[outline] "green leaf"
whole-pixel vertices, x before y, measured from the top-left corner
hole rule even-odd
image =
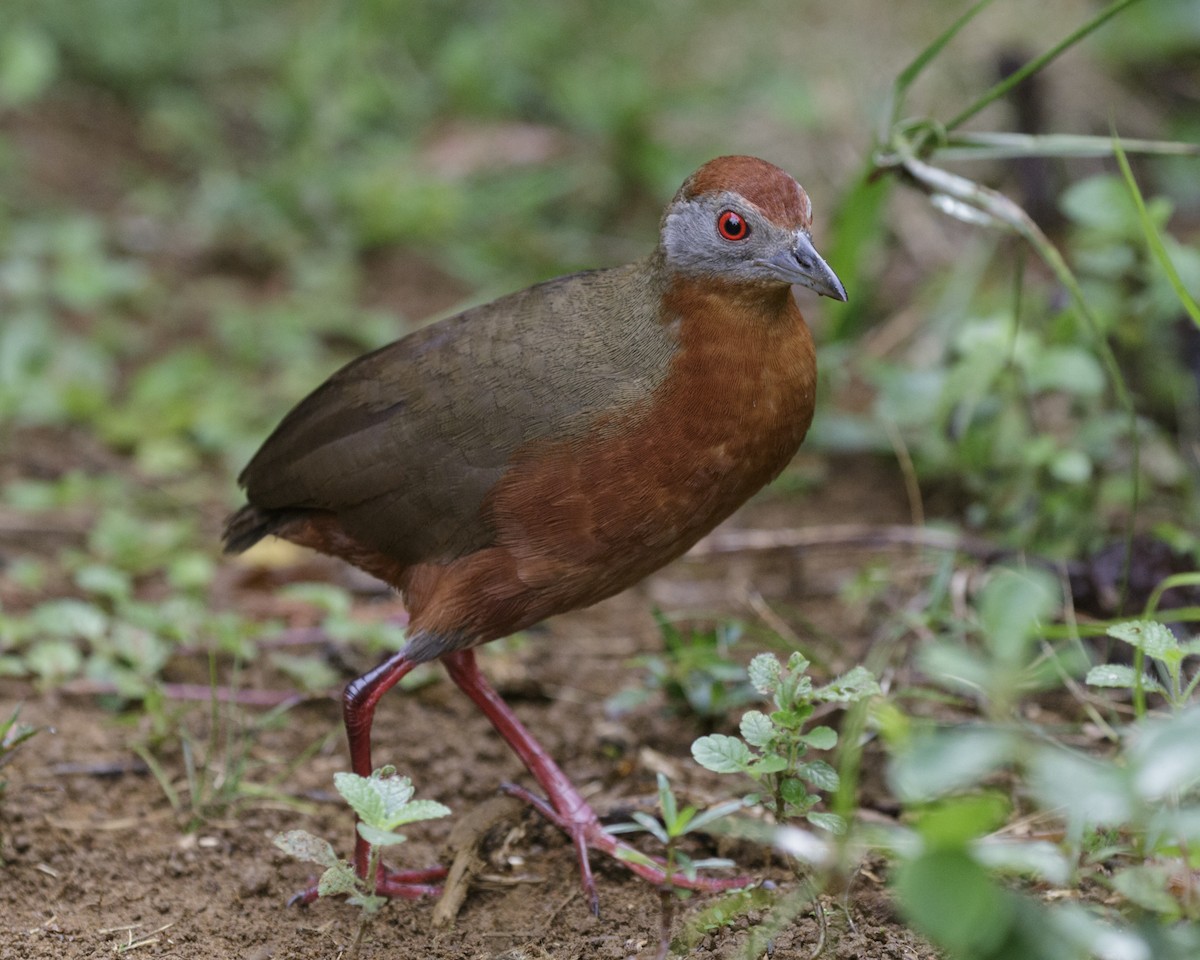
[[[979,598],[979,616],[988,646],[1000,661],[1010,664],[1019,664],[1025,660],[1029,646],[1039,625],[1054,612],[1059,603],[1059,587],[1054,578],[1043,570],[1003,568],[990,577]]]
[[[696,870],[727,869],[737,866],[736,862],[727,858],[712,857],[693,860],[689,861],[691,869]]]
[[[1080,485],[1089,481],[1093,474],[1093,464],[1091,459],[1082,451],[1074,449],[1065,449],[1057,452],[1050,461],[1048,465],[1049,472],[1054,479],[1065,484]]]
[[[316,654],[298,655],[276,650],[269,653],[268,660],[272,667],[278,670],[307,693],[323,693],[335,688],[341,678],[339,672],[332,667],[327,658]]]
[[[381,829],[366,822],[358,822],[357,827],[357,832],[366,842],[375,847],[384,847],[397,845],[406,842],[406,836],[387,830]]]
[[[946,793],[974,785],[1011,759],[1020,746],[1020,741],[1010,732],[990,727],[966,727],[933,731],[914,736],[908,745],[897,752],[889,772],[893,787],[902,799],[909,802],[932,799]]]
[[[815,811],[810,811],[805,816],[806,820],[813,825],[837,835],[841,835],[846,832],[847,826],[844,818],[834,813]]]
[[[1032,392],[1056,390],[1078,397],[1098,397],[1105,388],[1104,370],[1095,355],[1082,347],[1072,346],[1044,346],[1031,357],[1026,374],[1027,388]]]
[[[1097,175],[1074,183],[1064,191],[1059,204],[1068,218],[1081,226],[1116,237],[1126,238],[1136,235],[1138,226],[1136,206],[1118,178],[1110,175]]]
[[[83,655],[75,644],[66,640],[44,640],[35,644],[24,657],[26,668],[39,678],[57,682],[74,676],[83,668]]]
[[[272,841],[275,846],[290,856],[301,861],[316,863],[323,866],[332,868],[340,862],[331,845],[326,841],[302,830],[292,830],[275,836]]]
[[[362,821],[386,831],[394,825],[392,819],[411,799],[413,792],[411,781],[408,777],[380,776],[377,770],[371,777],[364,777],[351,773],[340,772],[334,775],[335,788],[355,811]]]
[[[743,714],[739,728],[742,738],[752,746],[763,748],[769,745],[775,736],[775,728],[769,717],[757,710],[752,710]]]
[[[291,584],[283,588],[282,594],[290,599],[308,603],[323,610],[327,616],[338,618],[348,616],[351,610],[352,602],[350,595],[342,588],[326,583],[305,582]]]
[[[653,836],[661,843],[665,845],[669,843],[670,837],[658,819],[642,811],[634,811],[631,815],[636,822],[647,832]]]
[[[790,709],[782,709],[774,711],[770,714],[770,719],[776,726],[785,730],[794,731],[800,729],[812,714],[813,710],[812,706],[808,704],[803,704]]]
[[[449,815],[453,812],[444,805],[436,801],[423,799],[410,801],[387,818],[388,829],[393,829],[398,826],[414,822],[444,817]]]
[[[1114,664],[1103,664],[1090,669],[1085,677],[1087,685],[1109,688],[1131,689],[1135,687],[1137,679],[1136,671],[1131,666]],[[1142,688],[1147,691],[1160,693],[1164,692],[1162,686],[1151,676],[1143,674],[1142,679]]]
[[[973,841],[1002,825],[1011,807],[1005,797],[993,791],[988,791],[971,795],[957,796],[936,802],[920,810],[915,826],[925,841],[926,849],[947,849],[964,850]]]
[[[924,647],[918,652],[917,662],[923,672],[945,687],[977,694],[986,689],[993,676],[985,659],[979,656],[976,651],[968,650],[958,643],[940,642]]]
[[[1038,751],[1028,765],[1030,787],[1043,810],[1061,809],[1072,828],[1077,830],[1096,825],[1130,823],[1134,815],[1135,798],[1125,771],[1107,762],[1080,755],[1059,747],[1048,747]]]
[[[801,741],[818,750],[830,750],[836,746],[838,737],[836,731],[827,726],[819,726],[812,729],[800,737]]]
[[[1055,844],[1044,841],[1022,841],[1000,840],[986,838],[971,844],[970,851],[979,862],[991,870],[1030,876],[1058,886],[1066,886],[1070,881],[1072,864]]]
[[[1174,793],[1186,791],[1195,787],[1200,780],[1200,750],[1195,749],[1200,740],[1200,706],[1193,706],[1179,714],[1158,721],[1143,723],[1128,747],[1128,758],[1133,774],[1133,782],[1140,796],[1149,801],[1158,801]]]
[[[18,746],[38,733],[39,728],[18,722],[21,707],[19,703],[14,709],[8,719],[0,723],[0,767],[5,766],[13,757]]]
[[[828,792],[838,790],[840,779],[835,769],[823,760],[815,760],[797,766],[797,772],[801,777],[812,785],[815,789]]]
[[[788,763],[786,758],[777,754],[767,754],[751,763],[744,771],[756,780],[764,776],[780,772],[787,769]]]
[[[388,902],[388,898],[375,894],[365,894],[361,892],[355,892],[348,897],[346,902],[351,905],[360,907],[366,915],[371,915],[379,911]]]
[[[964,851],[940,850],[927,853],[901,864],[895,875],[895,887],[903,913],[916,928],[953,956],[978,958],[1002,956],[996,950],[1004,940],[1014,922],[1015,900],[988,877],[985,870]]]
[[[699,831],[710,824],[731,815],[746,806],[745,800],[740,799],[724,802],[700,812],[692,819],[687,828],[687,832],[694,832]]]
[[[662,811],[664,823],[669,827],[678,819],[676,799],[672,791],[667,777],[661,772],[656,775],[660,807]]]
[[[659,867],[651,857],[632,847],[626,846],[619,846],[616,852],[617,859],[650,867]]]
[[[711,734],[697,739],[692,745],[691,751],[694,758],[701,766],[718,773],[745,772],[754,758],[749,749],[742,741],[730,736],[719,734]]]
[[[1155,621],[1141,620],[1112,625],[1106,632],[1109,636],[1123,641],[1142,651],[1151,658],[1170,664],[1178,663],[1182,658],[1183,654],[1178,641],[1170,629],[1163,624]]]
[[[858,666],[815,691],[816,698],[824,702],[854,703],[881,693],[881,689],[876,679],[866,667]]]
[[[1171,917],[1178,916],[1181,910],[1180,902],[1169,892],[1169,875],[1163,867],[1150,864],[1139,864],[1118,870],[1112,877],[1112,883],[1115,889],[1130,901],[1145,909]]]
[[[748,674],[751,684],[758,693],[765,697],[773,695],[778,685],[779,678],[782,668],[777,658],[771,654],[763,653],[755,656],[751,661],[747,669]]]
[[[78,569],[74,578],[77,586],[87,593],[96,595],[112,600],[120,600],[129,597],[132,591],[132,582],[130,577],[125,571],[102,564],[90,564]]]
[[[30,26],[15,28],[9,25],[0,41],[0,106],[17,107],[33,102],[49,87],[58,71],[58,53],[52,37],[45,32]]]
[[[327,869],[318,880],[318,896],[323,897],[357,893],[359,887],[359,879],[349,864],[345,862],[340,862]]]
[[[789,777],[780,782],[779,789],[780,794],[786,803],[797,810],[804,811],[817,801],[808,792],[807,788],[801,780],[795,777]]]
[[[93,642],[102,638],[109,630],[109,617],[96,606],[79,600],[63,599],[49,601],[38,606],[33,612],[31,618],[34,629],[57,638],[82,638]]]

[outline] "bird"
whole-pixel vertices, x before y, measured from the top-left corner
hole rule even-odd
[[[524,763],[545,794],[505,784],[572,839],[591,912],[600,911],[588,850],[605,853],[654,884],[663,884],[667,874],[604,831],[596,812],[478,670],[474,648],[627,589],[684,552],[784,469],[801,444],[813,416],[817,377],[814,341],[793,295],[793,285],[845,302],[844,286],[813,245],[811,200],[793,176],[765,160],[725,155],[706,162],[685,180],[661,217],[657,247],[634,263],[551,279],[424,327],[344,365],[285,416],[238,477],[248,501],[226,522],[224,551],[240,554],[269,534],[346,561],[399,590],[409,615],[405,646],[345,687],[342,704],[352,770],[365,778],[372,772],[371,726],[378,700],[417,664],[438,660]],[[393,871],[380,865],[374,881],[380,896],[414,898],[435,892],[445,870]],[[725,889],[729,878],[674,876],[671,882],[705,890]],[[355,868],[366,881],[369,848],[356,834]],[[317,894],[311,888],[294,898],[309,903]]]

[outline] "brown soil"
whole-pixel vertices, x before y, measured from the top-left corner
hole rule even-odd
[[[187,831],[187,817],[173,812],[159,783],[129,747],[151,735],[146,717],[120,716],[85,698],[45,694],[14,683],[0,687],[0,712],[24,700],[23,720],[46,727],[5,771],[10,784],[0,809],[0,958],[93,957],[121,951],[144,957],[332,958],[344,955],[358,928],[358,911],[339,901],[287,908],[287,897],[310,880],[311,870],[273,850],[270,837],[284,829],[305,828],[347,851],[352,837],[352,817],[331,791],[331,775],[346,766],[336,701],[303,703],[264,727],[261,714],[222,706],[221,724],[240,724],[249,752],[238,803]],[[698,726],[652,702],[619,719],[606,715],[605,698],[643,677],[632,656],[658,648],[650,607],[735,612],[754,622],[745,600],[750,583],[777,610],[802,609],[806,649],[836,671],[855,661],[869,640],[870,620],[840,604],[835,591],[869,559],[862,551],[819,550],[801,558],[781,552],[679,562],[634,591],[483,652],[484,668],[606,819],[627,820],[631,809],[653,809],[654,772],[664,769],[687,801],[706,805],[738,789],[696,768],[687,755]],[[560,835],[527,811],[517,811],[490,833],[489,862],[451,928],[433,927],[433,901],[389,903],[367,932],[360,956],[431,958],[652,958],[658,946],[658,893],[604,858],[595,858],[603,915],[592,918],[580,893],[572,850]],[[376,763],[393,762],[417,784],[418,794],[450,805],[453,817],[412,828],[396,864],[416,867],[454,856],[443,848],[453,825],[494,797],[500,782],[530,780],[482,717],[439,675],[439,681],[383,699],[375,727]],[[752,527],[905,519],[900,484],[888,467],[849,461],[813,496],[762,497],[731,522]],[[829,930],[824,957],[911,960],[935,955],[895,917],[877,870],[865,869],[848,880],[845,894],[824,900]],[[704,937],[689,956],[740,957],[760,910]],[[807,958],[817,942],[818,925],[807,909],[774,938],[773,958]],[[210,706],[192,705],[178,719],[201,759],[206,752]],[[155,750],[177,790],[187,796],[182,757],[169,740]],[[241,677],[242,688],[285,685],[280,677],[253,665]],[[210,780],[227,776],[231,749],[219,749],[205,769]],[[739,848],[730,852],[754,872],[762,873],[760,852]],[[183,661],[170,667],[175,676],[203,675],[207,665]],[[774,865],[761,874],[788,888],[788,876]],[[682,918],[701,907],[701,897],[683,906]],[[744,656],[759,647],[746,639]]]

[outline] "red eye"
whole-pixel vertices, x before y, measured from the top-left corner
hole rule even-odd
[[[717,221],[717,230],[722,238],[732,241],[738,241],[746,239],[749,235],[749,228],[743,217],[731,210],[726,210],[719,214]]]

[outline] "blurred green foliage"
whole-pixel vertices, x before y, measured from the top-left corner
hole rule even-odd
[[[0,673],[51,685],[85,679],[148,707],[158,749],[172,739],[161,696],[162,669],[182,648],[236,665],[257,655],[282,618],[229,612],[213,601],[218,523],[234,497],[232,479],[280,414],[342,361],[400,335],[428,310],[371,289],[394,250],[444,306],[566,271],[625,260],[647,251],[662,201],[700,160],[745,148],[747,129],[817,129],[822,80],[784,56],[771,70],[770,32],[795,5],[764,6],[759,36],[747,37],[745,7],[706,0],[427,3],[248,0],[5,0],[0,15],[0,450],[50,435],[62,451],[0,475],[0,508],[18,517],[84,518],[66,547],[3,557],[4,588],[21,601],[0,614]],[[1078,557],[1121,530],[1130,514],[1186,531],[1200,526],[1195,457],[1197,374],[1180,345],[1180,300],[1147,250],[1144,225],[1125,183],[1092,167],[1068,167],[1060,242],[1096,318],[1098,332],[1015,244],[982,231],[955,234],[955,257],[925,263],[920,213],[901,207],[894,181],[858,179],[822,218],[833,238],[825,252],[852,291],[850,311],[828,313],[821,354],[825,396],[808,448],[902,455],[953,522],[1012,549]],[[968,602],[950,602],[950,558],[935,589],[903,617],[923,639],[918,683],[982,719],[962,728],[904,715],[891,688],[874,704],[873,727],[887,742],[893,792],[913,818],[896,845],[895,891],[913,923],[959,955],[998,956],[1049,917],[1059,928],[1037,949],[1055,955],[1054,937],[1083,950],[1103,933],[1090,913],[1044,909],[997,882],[999,869],[1061,885],[1079,876],[1107,884],[1128,903],[1171,921],[1197,911],[1174,893],[1175,869],[1195,859],[1164,833],[1196,841],[1193,764],[1171,766],[1196,734],[1187,685],[1174,675],[1178,715],[1138,737],[1110,730],[1115,757],[1099,762],[1066,752],[1024,706],[1085,668],[1081,644],[1041,645],[1043,623],[1057,611],[1057,586],[1042,575],[1000,571]],[[646,659],[647,688],[714,729],[751,695],[729,653],[741,633],[736,623],[678,626],[660,617],[664,653]],[[1121,30],[1097,33],[1098,55],[1154,87],[1160,59],[1189,56],[1198,42],[1194,0],[1135,4]],[[1195,160],[1147,164],[1148,217],[1186,288],[1200,290]],[[243,733],[214,722],[207,753],[231,772],[206,781],[180,736],[188,796],[143,747],[174,805],[202,817],[245,790]],[[287,603],[309,605],[332,637],[376,652],[400,645],[398,629],[355,622],[345,590],[307,582],[279,592]],[[1065,844],[1019,843],[999,854],[981,839],[1016,814],[1018,801],[1071,810]],[[324,659],[275,649],[267,660],[299,689],[320,692],[337,680]],[[80,140],[44,154],[28,150],[28,132],[83,128]],[[1195,140],[1195,115],[1163,108],[1163,131]],[[1134,401],[1131,421],[1104,357],[1111,345]],[[1172,804],[1138,783],[1138,770],[1167,778]],[[1025,776],[1033,800],[997,790],[996,778]],[[1116,812],[1108,820],[1087,809],[1082,783]],[[883,350],[868,339],[920,318]],[[863,750],[866,736],[841,738],[844,754]],[[623,706],[644,707],[645,690],[624,694]],[[917,117],[910,129],[937,131],[934,121]]]

